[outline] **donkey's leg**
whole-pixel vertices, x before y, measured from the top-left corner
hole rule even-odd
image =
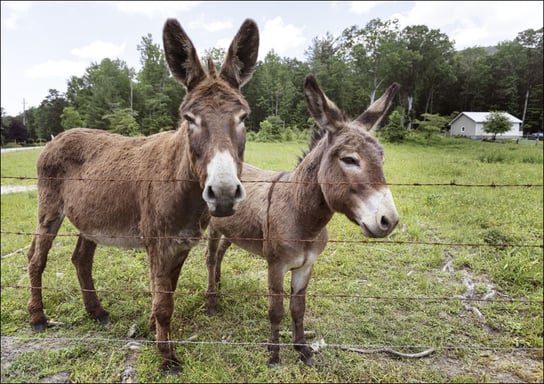
[[[268,314],[271,327],[270,343],[268,347],[270,354],[268,362],[268,367],[274,367],[280,364],[280,357],[279,353],[280,349],[279,342],[280,324],[284,316],[283,295],[283,289],[285,273],[281,265],[271,264],[269,262],[268,269],[269,310]]]
[[[220,286],[221,278],[221,268],[222,262],[226,253],[226,252],[231,245],[232,243],[224,237],[220,240],[219,246],[217,252],[217,260],[215,276],[215,280],[217,285]]]
[[[152,290],[153,290],[151,323],[155,325],[157,348],[163,360],[161,364],[161,369],[177,372],[181,371],[181,363],[176,356],[174,345],[170,343],[170,327],[174,304],[173,295],[181,268],[188,255],[189,250],[176,254],[158,253],[158,247],[148,247],[151,271]]]
[[[216,288],[217,290],[216,283],[217,257],[218,244],[219,244],[221,235],[219,231],[214,230],[212,226],[208,226],[208,232],[209,238],[206,253],[206,262],[208,273],[208,285],[206,293],[206,301],[205,305],[207,314],[212,315],[216,313]]]
[[[209,237],[208,246],[206,254],[206,260],[208,271],[208,286],[206,294],[206,311],[208,315],[212,315],[216,313],[217,307],[217,288],[220,283],[221,273],[221,264],[224,256],[231,243],[223,237],[221,239],[221,234],[210,227],[209,230]]]
[[[28,270],[31,288],[30,289],[30,295],[27,308],[31,317],[31,325],[34,331],[44,331],[47,325],[47,320],[43,311],[42,288],[42,275],[46,266],[48,253],[53,243],[53,241],[62,223],[64,217],[61,213],[59,208],[58,213],[45,214],[42,212],[39,213],[39,222],[27,256],[28,258]]]
[[[312,351],[308,346],[305,339],[303,322],[305,313],[306,291],[311,275],[313,269],[313,265],[304,265],[303,267],[293,270],[292,269],[291,284],[290,311],[291,312],[293,341],[295,345],[294,349],[300,353],[300,358],[306,365],[312,365]]]
[[[72,262],[75,266],[82,293],[84,304],[87,311],[93,319],[104,325],[110,323],[109,312],[105,311],[100,302],[96,293],[92,276],[93,259],[97,244],[90,240],[86,239],[80,235],[72,256]]]

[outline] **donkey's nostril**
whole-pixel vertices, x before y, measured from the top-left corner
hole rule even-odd
[[[383,230],[389,230],[390,226],[391,228],[391,223],[389,219],[385,216],[382,216],[380,222],[380,226],[381,226]]]
[[[235,194],[234,198],[237,199],[237,200],[242,198],[243,196],[242,188],[240,184],[238,184],[236,188]]]
[[[207,191],[207,195],[208,199],[213,200],[215,200],[216,197],[211,186],[208,186]]]

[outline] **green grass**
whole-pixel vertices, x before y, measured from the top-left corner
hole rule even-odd
[[[41,152],[40,148],[36,149],[26,150],[4,153],[2,154],[1,169],[1,174],[2,178],[0,179],[1,185],[23,185],[36,184],[36,179],[24,179],[22,180],[10,178],[13,177],[25,177],[34,178],[37,176],[35,164],[38,157]]]
[[[391,346],[403,352],[402,346],[435,346],[438,351],[424,359],[396,359],[384,354],[363,355],[329,346],[316,356],[313,368],[297,363],[297,355],[288,345],[281,349],[282,365],[274,370],[266,367],[267,353],[264,346],[235,344],[267,342],[269,333],[267,313],[266,262],[234,246],[225,257],[218,314],[212,318],[205,315],[203,293],[206,287],[205,243],[194,248],[181,273],[172,321],[172,340],[202,342],[225,341],[219,344],[192,344],[176,346],[178,355],[184,362],[184,370],[178,377],[161,374],[157,368],[160,361],[147,328],[150,306],[148,263],[144,252],[98,247],[95,259],[94,278],[103,306],[111,312],[112,324],[104,328],[89,319],[83,307],[78,282],[70,257],[76,239],[71,236],[57,236],[43,277],[46,315],[62,323],[40,335],[31,333],[26,308],[29,290],[14,287],[28,285],[25,254],[21,252],[2,259],[1,280],[2,382],[36,382],[62,372],[75,382],[118,382],[129,358],[133,358],[138,382],[433,382],[542,381],[542,351],[505,350],[501,348],[542,348],[543,248],[523,246],[543,244],[543,196],[542,187],[479,187],[394,185],[419,183],[496,184],[543,184],[542,147],[530,142],[498,144],[437,137],[429,147],[414,139],[402,144],[386,144],[385,172],[401,217],[400,225],[387,240],[401,243],[366,242],[362,243],[342,242],[362,239],[358,228],[341,215],[335,215],[328,227],[332,240],[316,263],[309,289],[304,327],[317,335],[308,342],[324,339],[327,344],[348,344],[362,347]],[[36,191],[1,196],[1,223],[3,232],[33,232],[36,224]],[[245,161],[267,169],[292,170],[306,144],[268,144],[249,142]],[[35,175],[34,164],[38,151],[2,154],[2,175]],[[31,237],[1,233],[1,255],[7,255],[30,244]],[[456,298],[467,293],[466,279],[474,284],[475,297],[480,298],[493,289],[497,302],[465,302]],[[135,353],[126,347],[127,331],[133,325],[144,346]],[[16,353],[5,359],[4,337],[15,336]],[[291,343],[288,310],[282,325],[282,342]],[[66,220],[60,234],[70,235],[76,231]],[[475,306],[485,318],[484,324],[465,304]],[[452,271],[443,271],[443,266],[451,260]],[[469,347],[494,347],[498,350],[482,350]],[[453,245],[425,245],[426,241]],[[494,246],[505,243],[513,245],[508,247]],[[483,244],[478,247],[458,244]]]

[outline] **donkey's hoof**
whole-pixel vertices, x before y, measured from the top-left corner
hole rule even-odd
[[[44,332],[47,327],[47,320],[44,319],[43,321],[40,321],[36,323],[31,323],[32,330],[35,332]]]
[[[299,358],[304,364],[308,366],[312,366],[313,364],[313,352],[306,346],[305,346],[299,350],[300,355]]]
[[[206,314],[209,316],[214,316],[217,312],[217,310],[215,306],[206,306]]]
[[[301,355],[299,359],[306,365],[308,366],[312,366],[313,364],[313,360],[312,356],[305,356]]]
[[[175,360],[166,360],[161,363],[160,367],[161,371],[162,371],[169,374],[177,375],[181,373],[182,371],[182,363],[177,359],[173,359]]]
[[[270,368],[274,368],[279,366],[280,365],[280,361],[279,357],[271,357],[268,361],[267,366]]]
[[[100,325],[108,325],[111,323],[110,320],[109,313],[105,313],[97,317],[96,320]]]

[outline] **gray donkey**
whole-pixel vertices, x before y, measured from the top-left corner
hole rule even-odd
[[[391,233],[399,221],[399,216],[383,173],[384,152],[379,143],[366,132],[377,126],[386,113],[399,87],[396,83],[392,84],[383,95],[355,120],[351,121],[327,98],[312,75],[305,78],[304,91],[309,110],[324,137],[314,141],[293,172],[277,172],[262,170],[245,163],[243,167],[242,180],[247,192],[247,199],[241,203],[236,213],[229,217],[212,217],[209,226],[209,239],[207,252],[208,284],[206,304],[207,312],[212,315],[216,310],[216,284],[220,282],[221,264],[224,254],[232,242],[248,251],[265,257],[268,263],[269,317],[271,328],[268,366],[279,365],[279,327],[284,314],[283,297],[284,277],[288,270],[292,272],[290,306],[294,347],[300,354],[301,360],[309,366],[312,362],[312,352],[306,343],[303,326],[305,307],[305,295],[315,261],[325,247],[328,240],[326,226],[335,212],[341,212],[361,228],[362,234],[368,237],[384,237]]]

